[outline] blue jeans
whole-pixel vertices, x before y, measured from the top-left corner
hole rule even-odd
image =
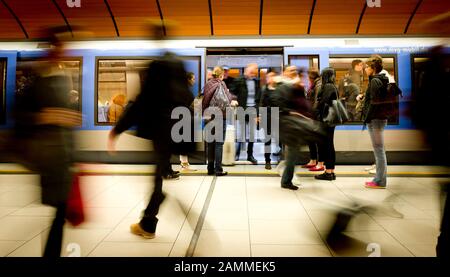
[[[384,129],[387,123],[387,120],[373,119],[368,124],[368,129],[370,136],[373,148],[376,164],[376,175],[373,181],[377,183],[381,186],[386,186],[387,182],[387,163],[386,154],[384,146]]]
[[[293,178],[294,173],[296,164],[299,156],[300,156],[300,151],[299,146],[295,147],[296,146],[288,146],[287,148],[287,152],[286,165],[285,170],[284,170],[281,182],[282,185],[286,185],[291,183]]]
[[[223,172],[222,164],[223,146],[225,138],[226,130],[226,121],[223,121],[223,136],[221,141],[214,141],[210,143],[207,143],[207,150],[208,162],[207,169],[208,167],[208,172],[213,172],[218,173]]]

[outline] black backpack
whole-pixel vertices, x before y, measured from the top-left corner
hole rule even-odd
[[[401,90],[396,83],[389,83],[387,87],[387,91],[388,97],[394,97],[396,98],[398,96],[403,97],[402,91]]]
[[[399,97],[403,97],[401,90],[396,83],[388,83],[387,86],[383,86],[380,93],[381,93],[379,101],[382,103],[380,108],[382,109],[389,123],[390,122],[397,122],[399,118]]]

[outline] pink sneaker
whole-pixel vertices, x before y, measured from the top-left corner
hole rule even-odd
[[[385,189],[386,187],[387,186],[382,186],[377,183],[377,182],[372,181],[370,182],[366,182],[365,185],[366,188],[377,189]]]
[[[325,170],[325,167],[323,166],[317,166],[317,165],[308,169],[310,170],[308,171],[321,171]]]

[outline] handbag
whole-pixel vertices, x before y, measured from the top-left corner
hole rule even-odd
[[[220,84],[216,90],[210,102],[209,106],[218,108],[223,112],[225,112],[227,107],[229,107],[231,102],[227,95],[225,91],[226,88],[221,84]]]
[[[297,146],[306,145],[310,143],[319,143],[326,139],[326,128],[325,124],[321,122],[307,117],[299,113],[291,113],[288,115],[282,115],[280,118],[280,139],[283,144],[290,146]]]
[[[344,105],[341,101],[342,100],[332,100],[332,104],[328,107],[328,112],[326,116],[323,120],[327,125],[333,127],[337,125],[341,125],[348,121],[349,119],[348,113]]]
[[[73,181],[70,193],[67,202],[66,218],[69,223],[73,226],[77,226],[85,221],[85,217],[84,208],[80,187],[80,174],[74,174]]]

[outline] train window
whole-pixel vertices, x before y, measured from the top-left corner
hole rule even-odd
[[[5,117],[6,97],[6,59],[0,59],[0,85],[1,95],[0,114],[0,124],[4,124],[5,122]]]
[[[288,64],[296,65],[299,68],[303,68],[307,69],[314,68],[318,69],[319,67],[319,56],[315,55],[289,55],[288,58]]]
[[[116,122],[130,100],[134,100],[140,91],[144,81],[145,75],[145,71],[148,67],[152,59],[98,59],[97,68],[97,123],[112,124]]]
[[[426,63],[429,59],[424,56],[422,57],[413,57],[412,68],[413,73],[412,76],[412,95],[413,99],[417,94],[417,91],[421,86],[422,77],[424,74]]]
[[[105,125],[112,125],[117,121],[127,105],[130,101],[134,101],[144,85],[146,71],[154,57],[97,57],[97,75],[95,100],[96,104],[96,124]],[[201,68],[201,56],[179,56],[179,59],[183,61],[186,72],[193,72],[197,80],[191,90],[194,96],[198,96],[200,89],[200,84],[202,80],[202,76],[200,76]]]
[[[303,70],[306,71],[310,69],[319,69],[319,56],[317,55],[289,55],[288,58],[288,64],[293,65],[295,65],[299,70]],[[303,74],[303,83],[304,81],[306,87],[310,87],[309,80],[307,77],[307,74]]]
[[[339,89],[339,96],[344,102],[348,110],[351,119],[349,124],[360,124],[361,122],[363,100],[358,101],[356,98],[358,94],[364,94],[368,85],[368,78],[364,70],[365,63],[371,55],[365,55],[351,56],[345,55],[341,56],[330,56],[329,62],[329,66],[334,68],[336,72],[336,84]],[[396,73],[396,62],[394,56],[382,55],[383,59],[383,67],[397,82]],[[389,119],[389,124],[398,124],[399,119],[398,112],[398,101],[395,103],[396,109],[393,117]],[[351,90],[351,86],[355,86],[355,90]],[[353,82],[355,85],[348,85]]]
[[[70,106],[74,109],[81,111],[81,63],[82,65],[81,59],[76,58],[74,59],[70,59],[64,60],[59,62],[59,67],[64,73],[67,76],[71,79],[72,83],[72,88],[69,92]],[[20,60],[17,62],[16,73],[16,94],[20,94],[25,92],[27,88],[31,85],[33,81],[36,77],[39,72],[39,67],[46,61],[28,60]]]

